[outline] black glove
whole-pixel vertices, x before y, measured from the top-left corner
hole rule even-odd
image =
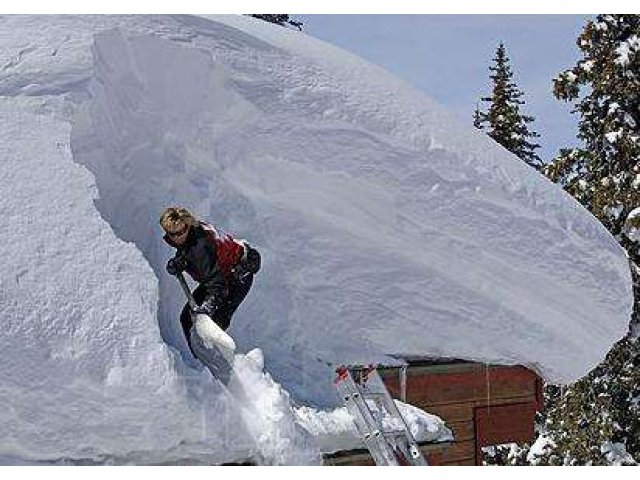
[[[248,249],[246,263],[247,269],[250,273],[255,274],[260,270],[261,266],[261,257],[259,252],[255,249],[249,246],[247,246]]]
[[[216,297],[213,296],[208,298],[200,305],[194,309],[194,313],[199,314],[205,314],[214,319],[215,312],[220,308],[220,303]]]
[[[166,265],[166,269],[169,274],[175,276],[185,270],[187,266],[185,258],[179,257],[174,257],[169,259]]]
[[[245,243],[246,254],[237,266],[235,266],[232,271],[237,281],[242,281],[250,275],[254,275],[260,270],[261,262],[261,258],[258,251]]]

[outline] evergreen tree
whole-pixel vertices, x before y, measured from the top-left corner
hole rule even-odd
[[[250,16],[272,23],[274,23],[282,26],[291,25],[295,27],[302,31],[302,22],[291,19],[288,14],[250,14]]]
[[[581,148],[561,150],[559,157],[548,167],[548,174],[552,180],[559,182],[597,217],[619,239],[629,212],[640,205],[639,189],[640,185],[640,41],[639,34],[640,15],[599,15],[596,20],[588,23],[577,42],[583,57],[573,68],[561,73],[554,81],[554,93],[557,98],[574,103],[576,112],[581,116],[578,137],[585,144]]]
[[[528,124],[534,121],[534,117],[521,113],[521,106],[526,104],[521,98],[524,94],[513,81],[513,75],[504,44],[500,42],[493,60],[495,64],[489,68],[492,73],[490,77],[493,83],[493,89],[491,97],[484,97],[480,100],[489,104],[487,112],[482,112],[478,106],[474,113],[474,125],[481,130],[486,131],[489,136],[534,168],[538,169],[542,168],[542,161],[534,151],[541,146],[528,140],[538,138],[539,134],[529,128]]]
[[[562,149],[557,158],[543,170],[552,180],[559,183],[598,218],[620,242],[629,255],[634,285],[634,304],[629,334],[614,346],[604,361],[584,378],[561,391],[545,414],[543,429],[553,445],[535,462],[551,464],[608,464],[613,462],[634,464],[640,457],[640,343],[637,337],[639,288],[638,276],[638,247],[640,220],[640,15],[598,15],[595,20],[587,23],[577,43],[583,56],[572,69],[562,72],[554,81],[554,94],[559,99],[573,103],[580,118],[578,138],[584,143],[580,148]]]

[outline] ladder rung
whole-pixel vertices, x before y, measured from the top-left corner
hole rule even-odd
[[[376,397],[385,398],[387,395],[387,393],[379,391],[368,391],[364,390],[366,391],[362,391],[362,396],[365,398],[378,398]]]
[[[385,436],[394,437],[400,436],[405,437],[406,435],[405,430],[401,429],[396,429],[398,430],[389,430],[383,431],[383,435]]]

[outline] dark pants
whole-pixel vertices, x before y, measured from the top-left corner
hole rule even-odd
[[[253,275],[249,275],[240,282],[233,282],[229,287],[229,292],[227,296],[223,301],[223,305],[216,311],[213,321],[224,330],[228,328],[230,324],[232,316],[236,310],[248,293],[252,285],[253,279]],[[180,318],[181,323],[185,337],[193,355],[195,358],[195,354],[191,345],[190,338],[190,331],[193,324],[191,312],[187,303],[182,311]],[[193,292],[194,301],[200,306],[205,299],[205,290],[201,284]]]

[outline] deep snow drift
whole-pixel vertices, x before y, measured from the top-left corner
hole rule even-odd
[[[314,463],[331,442],[317,422],[325,415],[295,403],[335,407],[330,364],[360,361],[394,362],[390,354],[441,356],[530,365],[551,381],[570,382],[587,372],[626,331],[631,307],[630,277],[624,251],[595,219],[555,186],[479,132],[458,123],[431,100],[379,68],[300,33],[244,17],[11,17],[0,18],[0,187],[3,272],[0,281],[0,310],[5,327],[0,334],[0,397],[2,401],[0,458],[34,460],[87,459],[118,462],[224,462],[258,454],[267,463]],[[156,218],[169,203],[182,204],[256,246],[264,256],[263,269],[229,330],[242,353],[258,347],[265,353],[266,376],[253,355],[237,357],[256,392],[243,408],[188,357],[176,317],[183,301],[179,287],[163,270],[171,250],[163,244]],[[434,419],[431,436],[446,431]]]

